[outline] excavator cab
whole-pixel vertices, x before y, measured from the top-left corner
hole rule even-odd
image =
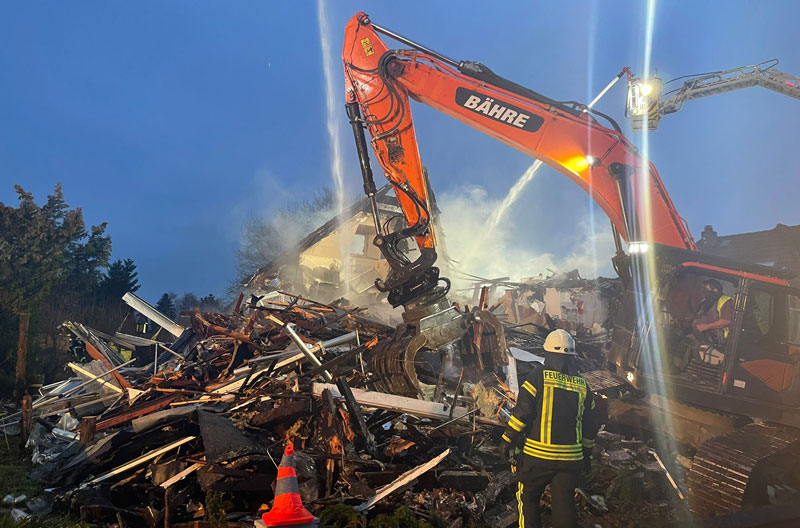
[[[792,288],[772,268],[744,265],[716,257],[659,245],[651,245],[652,255],[635,255],[627,257],[634,279],[628,281],[613,334],[609,358],[623,377],[635,387],[648,392],[677,397],[683,403],[751,416],[787,425],[800,426],[800,290]],[[636,280],[636,269],[649,269],[658,270],[657,283],[643,289],[644,279]],[[702,332],[697,327],[722,318],[731,322],[725,327]],[[722,286],[719,297],[708,299],[708,283]],[[649,297],[636,290],[650,291]]]

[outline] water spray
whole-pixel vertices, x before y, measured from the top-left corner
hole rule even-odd
[[[331,49],[331,35],[327,18],[324,0],[318,0],[317,7],[323,70],[326,90],[326,122],[330,148],[331,160],[331,173],[333,181],[336,202],[337,218],[341,227],[345,205],[345,198],[343,168],[339,131],[339,125],[342,121],[337,114],[336,110],[340,104],[339,91],[335,83],[332,64],[336,61]],[[340,230],[339,247],[342,258],[342,272],[341,281],[345,288],[345,294],[349,293],[349,285],[351,277],[351,263],[349,255],[349,239],[342,236]]]
[[[484,245],[501,221],[508,210],[518,199],[524,189],[532,180],[536,173],[543,163],[541,160],[537,160],[530,166],[529,166],[509,191],[501,204],[494,209],[487,222],[483,231],[477,236],[468,253],[462,261],[463,266],[467,266],[474,257],[477,250]]]

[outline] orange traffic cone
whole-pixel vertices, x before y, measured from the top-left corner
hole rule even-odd
[[[295,469],[293,444],[289,443],[286,447],[278,472],[273,508],[261,516],[267,527],[294,526],[309,524],[315,521],[315,517],[303,506],[299,492],[299,486]]]

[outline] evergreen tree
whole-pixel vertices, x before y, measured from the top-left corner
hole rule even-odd
[[[91,302],[94,298],[103,276],[101,270],[108,266],[111,249],[111,238],[103,235],[107,224],[103,223],[99,226],[92,226],[90,234],[84,231],[83,239],[70,242],[66,247],[62,267],[62,277],[56,289],[59,295],[70,297],[75,303],[79,305]]]
[[[86,231],[81,208],[71,209],[64,201],[61,185],[58,184],[43,206],[36,205],[32,194],[25,191],[19,185],[15,186],[19,202],[18,208],[0,203],[0,307],[17,315],[19,320],[17,356],[17,387],[20,391],[25,378],[29,314],[60,286],[73,293],[84,294],[86,289],[96,288],[100,268],[107,266],[111,250],[111,239],[104,234],[106,224],[91,227],[91,232]]]
[[[173,320],[177,319],[177,313],[174,301],[173,296],[165,292],[160,298],[156,305],[156,309],[169,318]]]
[[[207,296],[202,297],[199,301],[199,308],[202,312],[219,313],[224,310],[223,301],[212,294],[208,294]]]
[[[119,259],[111,264],[100,282],[100,295],[105,298],[114,299],[119,299],[127,292],[136,292],[140,287],[138,280],[138,274],[135,263],[132,259],[127,259],[123,260]]]
[[[177,305],[178,311],[193,311],[200,306],[200,301],[196,295],[192,293],[185,293],[180,297],[176,303]]]

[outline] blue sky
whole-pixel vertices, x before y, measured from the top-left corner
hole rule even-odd
[[[232,276],[241,223],[252,215],[264,216],[331,181],[331,155],[325,123],[325,93],[316,2],[173,0],[169,2],[2,2],[0,14],[0,202],[14,202],[13,183],[19,183],[42,200],[60,180],[70,205],[83,207],[87,223],[109,222],[114,258],[133,258],[138,265],[143,296],[154,301],[163,291],[221,293]],[[326,11],[334,39],[336,87],[342,87],[339,55],[344,24],[357,10],[367,10],[374,21],[459,60],[480,60],[501,75],[558,100],[589,100],[624,66],[644,70],[645,2],[604,0],[593,2],[329,2]],[[650,141],[651,156],[678,208],[696,235],[710,222],[722,234],[773,228],[776,223],[800,224],[797,202],[800,173],[797,148],[800,102],[759,87],[689,103],[681,113],[666,117]],[[800,75],[799,3],[794,1],[658,2],[651,62],[663,78],[751,64],[775,57],[784,71]],[[530,159],[433,110],[413,106],[423,161],[428,165],[435,191],[445,201],[487,207],[501,199],[530,163]],[[547,167],[532,180],[503,226],[504,247],[524,247],[529,254],[549,254],[556,262],[607,229],[608,221],[577,186]],[[346,186],[352,198],[359,196],[360,182],[347,123],[340,108]],[[599,103],[598,108],[623,122],[624,89],[621,83]],[[607,237],[598,237],[592,254],[596,271],[609,273]],[[537,274],[541,269],[524,269],[518,275]]]

